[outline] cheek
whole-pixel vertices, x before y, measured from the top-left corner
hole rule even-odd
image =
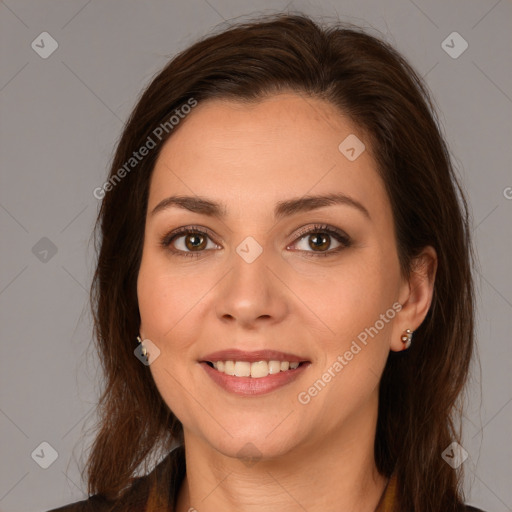
[[[394,300],[394,267],[387,268],[385,273],[379,263],[375,264],[375,259],[360,258],[345,268],[346,272],[333,273],[324,282],[324,288],[328,292],[321,293],[320,287],[308,288],[308,303],[313,311],[318,311],[322,322],[327,327],[317,338],[321,357],[317,368],[307,381],[306,386],[299,397],[299,403],[306,404],[310,412],[324,415],[326,428],[335,428],[357,410],[362,410],[375,393],[389,353],[389,340],[396,312],[393,308]]]
[[[189,350],[197,336],[197,322],[190,322],[192,307],[195,313],[200,306],[196,304],[201,294],[200,285],[190,276],[186,277],[170,271],[171,265],[154,254],[145,254],[141,263],[137,284],[138,301],[141,318],[141,331],[144,337],[149,339],[160,349],[160,354],[149,367],[154,381],[164,401],[181,421],[190,423],[186,397],[183,386],[191,380],[191,364],[184,364],[189,356]]]
[[[306,272],[306,265],[302,263],[303,270],[295,264],[293,289],[315,315],[319,328],[324,334],[324,348],[339,349],[341,345],[348,343],[366,329],[374,325],[381,315],[391,308],[395,300],[398,280],[398,268],[392,254],[387,254],[377,247],[346,254],[338,265],[327,268]],[[386,331],[390,327],[387,322],[382,331]]]
[[[137,290],[139,309],[141,317],[141,327],[144,331],[144,336],[148,338],[154,337],[163,329],[171,327],[168,316],[169,312],[168,304],[173,298],[175,291],[169,285],[163,274],[147,259],[142,262],[139,273],[137,285]]]
[[[208,291],[208,279],[197,279],[189,272],[183,272],[175,271],[176,267],[164,257],[149,254],[142,259],[137,284],[138,299],[142,328],[146,337],[162,340],[172,337],[176,339],[176,334],[180,329],[182,324],[186,324],[191,311],[196,314],[201,308],[198,300]]]

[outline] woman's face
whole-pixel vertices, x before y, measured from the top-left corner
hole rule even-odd
[[[343,436],[353,440],[362,433],[371,434],[376,419],[378,383],[390,349],[399,351],[402,329],[398,309],[409,288],[400,275],[390,203],[367,144],[364,151],[355,137],[366,143],[361,131],[326,102],[290,93],[274,96],[252,105],[216,100],[199,104],[165,144],[156,164],[151,180],[142,260],[138,280],[138,296],[141,319],[141,335],[161,352],[149,366],[160,394],[184,426],[186,441],[193,438],[231,457],[249,448],[268,458],[318,446],[326,439]],[[304,201],[308,198],[327,195],[345,197],[339,201]],[[286,362],[302,362],[298,368],[286,370]],[[238,362],[221,364],[220,371],[210,365],[221,360]],[[176,195],[182,202],[160,203]]]

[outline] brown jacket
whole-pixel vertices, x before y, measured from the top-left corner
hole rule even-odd
[[[50,512],[172,512],[175,508],[175,500],[185,475],[185,455],[183,446],[179,446],[168,454],[155,468],[152,472],[143,477],[135,478],[126,495],[114,503],[108,502],[97,494],[88,499],[48,511]],[[396,478],[392,477],[375,512],[392,512],[396,493]],[[482,512],[481,510],[468,506],[465,512]]]

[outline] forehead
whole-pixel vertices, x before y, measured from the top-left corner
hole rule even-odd
[[[236,101],[209,100],[195,107],[164,145],[155,166],[151,182],[148,211],[168,195],[179,194],[206,196],[227,204],[235,202],[240,214],[242,210],[255,211],[287,198],[313,194],[339,192],[354,196],[370,209],[388,209],[386,193],[369,146],[362,131],[330,104],[322,100],[287,92],[248,104]],[[355,160],[347,158],[347,144],[359,152],[364,144],[366,148]]]

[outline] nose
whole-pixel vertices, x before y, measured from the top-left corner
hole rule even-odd
[[[256,330],[261,326],[266,326],[282,322],[288,313],[289,307],[289,291],[279,276],[279,269],[276,263],[272,264],[266,256],[264,251],[257,259],[249,263],[236,253],[233,254],[231,270],[221,282],[217,290],[216,311],[217,316],[222,322],[236,324],[246,329]]]

